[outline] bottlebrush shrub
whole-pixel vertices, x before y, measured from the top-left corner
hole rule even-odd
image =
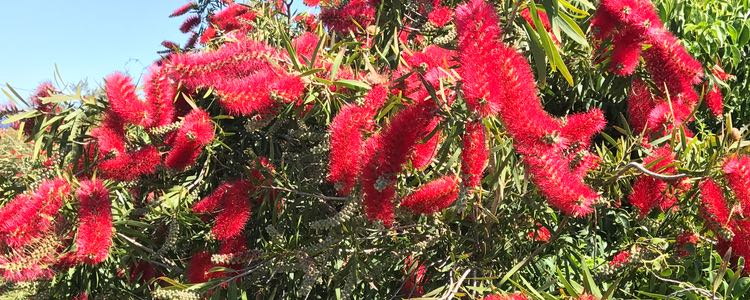
[[[281,298],[389,299],[402,297],[486,299],[744,298],[748,291],[747,278],[750,156],[738,92],[742,90],[747,71],[712,45],[698,46],[693,24],[715,24],[688,12],[707,5],[691,0],[674,7],[645,0],[606,0],[593,7],[584,1],[303,1],[314,8],[302,15],[281,1],[236,1],[202,0],[183,4],[170,17],[181,17],[186,43],[166,42],[145,74],[110,73],[96,90],[44,83],[26,99],[10,87],[5,92],[19,105],[0,114],[17,127],[0,131],[0,291],[40,298],[121,298],[125,289],[132,298],[181,299]],[[737,32],[726,34],[734,43],[744,39],[743,22],[722,24]],[[733,44],[728,52],[749,50]]]

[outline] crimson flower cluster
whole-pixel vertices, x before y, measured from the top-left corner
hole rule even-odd
[[[675,206],[677,199],[677,195],[682,193],[686,188],[685,181],[671,182],[667,182],[648,175],[642,175],[637,178],[633,184],[633,190],[629,197],[630,203],[637,208],[641,217],[645,216],[655,208],[665,211]],[[668,145],[654,150],[652,154],[643,160],[643,162],[649,170],[666,175],[673,175],[676,173],[675,160],[675,156],[671,148]]]
[[[66,268],[79,264],[98,264],[106,259],[112,243],[112,230],[111,207],[109,192],[101,181],[81,181],[75,194],[78,201],[78,212],[79,224],[74,243],[67,239],[64,226],[67,222],[58,212],[72,197],[70,184],[64,179],[59,178],[43,181],[35,191],[17,196],[0,209],[0,250],[0,274],[9,281],[30,281],[52,277],[56,269]],[[74,250],[66,250],[70,244],[76,244]]]
[[[483,117],[499,116],[513,140],[516,151],[524,156],[523,160],[532,179],[551,205],[570,215],[583,216],[590,212],[599,195],[582,181],[590,168],[595,167],[597,158],[587,150],[592,136],[602,129],[606,123],[600,109],[570,116],[562,120],[550,116],[543,108],[537,93],[535,81],[529,65],[525,58],[500,40],[501,30],[492,6],[481,0],[472,0],[456,9],[457,18],[459,74],[462,79],[463,96],[470,109]],[[464,163],[479,166],[484,165],[476,162],[477,156],[464,156]],[[481,135],[475,131],[467,131],[474,140],[471,144],[480,145]],[[481,155],[484,151],[475,151]]]
[[[597,46],[602,50],[609,51],[609,68],[613,73],[624,76],[633,74],[642,58],[645,62],[645,68],[654,84],[654,89],[639,80],[634,80],[628,103],[629,118],[637,131],[657,132],[664,129],[669,130],[681,127],[690,120],[700,98],[694,87],[702,82],[704,74],[702,64],[690,55],[676,37],[665,28],[650,0],[604,0],[600,5],[591,21]],[[705,100],[713,113],[719,116],[722,112],[722,96],[718,86],[713,85],[705,96]]]
[[[750,157],[744,156],[731,156],[726,159],[722,168],[724,180],[728,183],[729,193],[728,195],[715,179],[705,179],[700,185],[700,191],[702,206],[701,212],[709,228],[716,232],[719,237],[719,242],[716,247],[723,255],[731,246],[733,257],[739,257],[750,258],[750,204],[750,178]],[[725,196],[732,195],[731,199]]]

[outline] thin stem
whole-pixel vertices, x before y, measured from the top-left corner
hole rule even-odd
[[[325,200],[329,200],[344,201],[349,200],[349,197],[343,197],[329,196],[323,195],[304,192],[290,189],[281,187],[271,186],[260,186],[260,188],[284,191],[301,195]]]

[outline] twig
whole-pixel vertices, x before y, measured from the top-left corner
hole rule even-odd
[[[632,168],[638,169],[638,170],[647,175],[664,181],[676,181],[688,177],[688,175],[683,173],[672,175],[656,173],[648,169],[643,165],[639,163],[635,162],[630,162],[617,172],[613,178],[613,179],[617,179],[621,176],[628,170]]]
[[[158,262],[153,262],[164,267],[176,270],[181,273],[183,270],[177,266],[177,264],[170,260],[158,254],[152,249],[147,247],[136,241],[136,240],[118,232],[117,236],[125,240],[135,246],[154,256],[167,263],[166,265]]]
[[[458,291],[462,283],[466,278],[470,272],[471,270],[472,269],[467,269],[455,284],[448,293],[441,297],[440,299],[443,300],[447,300],[452,298]]]
[[[260,188],[276,190],[284,191],[297,194],[300,195],[312,197],[327,200],[345,201],[350,199],[347,197],[343,197],[329,196],[310,193],[299,191],[281,187],[269,186],[260,186]]]
[[[518,8],[520,7],[521,1],[522,0],[518,0],[514,2],[513,7],[513,8],[505,25],[502,32],[506,33],[509,31],[514,21],[517,14]]]

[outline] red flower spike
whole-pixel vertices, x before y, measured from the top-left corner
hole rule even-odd
[[[271,113],[278,104],[272,99],[270,87],[275,78],[271,72],[267,71],[261,71],[250,76],[239,79],[225,81],[216,83],[216,92],[220,98],[220,105],[232,115],[240,115],[244,116],[263,115]]]
[[[723,96],[721,90],[715,83],[705,96],[705,101],[708,107],[714,116],[719,117],[723,114]]]
[[[320,18],[324,25],[334,32],[345,33],[352,31],[356,32],[360,26],[366,28],[375,22],[376,4],[377,0],[350,0],[340,8],[332,7],[325,7],[321,9]]]
[[[180,28],[179,28],[181,32],[185,33],[189,32],[199,25],[201,21],[200,17],[198,15],[194,15],[189,17],[181,24]]]
[[[444,176],[422,186],[402,200],[401,206],[416,214],[433,214],[450,206],[458,197],[459,189],[457,176]]]
[[[168,16],[170,17],[175,17],[183,15],[195,7],[195,3],[194,2],[190,2],[183,5],[178,8],[173,12]]]
[[[136,87],[132,82],[131,78],[121,73],[113,73],[105,78],[105,88],[111,111],[125,123],[144,126],[150,125],[154,120],[146,103],[137,97],[135,91]]]
[[[206,282],[214,278],[220,277],[219,273],[216,272],[212,273],[208,272],[215,266],[211,261],[211,254],[207,252],[203,251],[194,254],[191,259],[189,265],[187,269],[187,276],[188,282],[193,283],[199,283]]]
[[[217,240],[224,241],[234,238],[241,233],[250,217],[251,211],[249,200],[249,193],[254,190],[253,186],[248,181],[242,180],[238,180],[231,183],[231,185],[227,190],[222,199],[222,205],[223,209],[217,213],[214,226],[211,231]]]
[[[307,6],[311,7],[316,6],[320,4],[320,0],[303,0],[303,3]]]
[[[174,77],[181,79],[188,89],[200,87],[212,86],[216,83],[224,82],[228,78],[239,78],[250,75],[262,70],[271,68],[267,60],[280,60],[285,58],[277,50],[264,43],[250,40],[243,40],[238,42],[224,44],[215,51],[195,53],[183,53],[174,55],[168,62],[168,66],[173,72]]]
[[[145,175],[154,174],[161,161],[161,158],[158,150],[153,145],[149,145],[134,152],[117,155],[113,158],[100,162],[99,169],[103,178],[113,179],[123,181],[131,181]]]
[[[17,196],[4,207],[0,211],[0,216],[4,217],[0,223],[0,242],[14,248],[22,247],[39,238],[52,229],[53,222],[64,202],[70,192],[70,186],[64,179],[55,179],[53,180],[45,180],[40,185],[32,194],[22,194]]]
[[[492,6],[481,0],[474,0],[458,7],[456,23],[458,34],[459,61],[461,65],[458,72],[463,81],[462,90],[468,107],[483,116],[499,115],[513,140],[517,151],[524,157],[524,161],[531,178],[542,193],[554,207],[574,216],[582,216],[592,211],[591,205],[596,201],[599,195],[577,177],[571,167],[572,158],[568,157],[566,145],[583,141],[568,141],[559,138],[563,125],[561,121],[554,118],[544,111],[537,94],[534,78],[529,65],[525,58],[500,41],[500,29]]]
[[[638,65],[642,52],[641,36],[635,31],[632,30],[621,33],[613,38],[613,42],[614,47],[611,53],[610,71],[621,76],[632,75]]]
[[[91,135],[96,141],[100,154],[104,155],[112,153],[115,154],[121,154],[125,152],[125,139],[124,141],[125,134],[124,125],[118,117],[112,114],[106,114],[103,121],[101,122],[100,126],[92,130]]]
[[[415,147],[410,158],[412,165],[415,169],[422,169],[428,166],[432,161],[437,151],[441,138],[442,132],[438,129],[432,136],[429,140],[419,143]],[[435,118],[435,126],[430,126],[432,130],[436,128],[437,123],[439,123],[439,118]]]
[[[202,151],[204,147],[210,143],[214,137],[214,127],[210,117],[204,110],[196,109],[189,113],[184,119],[182,125],[176,134],[172,144],[172,148],[165,159],[165,165],[176,170],[183,170],[193,164]]]
[[[79,221],[78,232],[76,238],[76,255],[79,261],[94,265],[100,263],[106,259],[108,255],[109,249],[112,244],[112,226],[111,203],[109,197],[109,192],[104,186],[102,182],[98,181],[85,181],[81,182],[77,194],[80,205],[79,212]]]
[[[292,40],[292,45],[294,48],[300,62],[304,63],[312,61],[312,57],[317,47],[320,38],[315,34],[311,32],[307,32],[303,34]]]
[[[364,156],[367,160],[364,164],[361,180],[364,197],[364,204],[367,217],[371,220],[380,220],[387,226],[391,226],[393,222],[394,210],[393,199],[395,195],[395,177],[402,169],[420,138],[429,133],[427,130],[431,120],[435,117],[434,104],[426,102],[410,106],[396,114],[386,128],[378,135],[371,137],[366,144]]]
[[[639,78],[633,81],[629,95],[627,99],[628,112],[628,116],[630,123],[635,133],[639,133],[648,127],[648,123],[649,115],[656,105],[657,102],[662,102],[662,99],[655,99],[648,86],[642,81]]]
[[[733,156],[725,160],[723,167],[724,176],[727,180],[730,188],[735,195],[739,202],[745,215],[750,216],[750,156],[746,156]]]
[[[615,268],[620,268],[628,264],[630,261],[631,254],[630,251],[624,250],[619,252],[612,258],[613,259],[609,262],[609,266]]]
[[[147,103],[150,107],[149,109],[154,117],[154,123],[149,127],[155,127],[164,126],[170,124],[174,121],[174,102],[177,92],[176,87],[171,81],[169,77],[169,69],[163,66],[151,66],[148,74],[144,80],[144,89]]]
[[[480,186],[484,171],[488,163],[489,155],[489,149],[485,138],[484,125],[480,122],[471,122],[466,124],[466,130],[462,139],[462,151],[461,156],[462,162],[461,167],[463,180],[465,187],[474,188]]]
[[[545,243],[549,242],[550,238],[551,238],[551,234],[548,228],[539,223],[536,224],[536,229],[528,233],[529,238],[535,241]]]
[[[365,97],[363,106],[368,118],[374,118],[378,110],[385,104],[388,99],[388,91],[386,87],[382,85],[376,85],[371,89]]]
[[[200,201],[193,205],[192,210],[196,213],[210,213],[216,210],[221,204],[223,198],[227,191],[231,186],[231,184],[227,182],[224,182],[210,194],[204,198]]]
[[[400,294],[409,298],[414,297],[421,297],[424,293],[424,283],[427,279],[425,275],[427,270],[425,265],[409,256],[405,260],[405,264],[404,268],[405,278]]]
[[[482,300],[528,300],[528,298],[522,293],[516,293],[512,294],[508,294],[506,295],[495,294],[489,295],[484,297]]]
[[[338,192],[343,195],[347,195],[351,192],[362,169],[362,156],[364,151],[363,130],[371,120],[368,120],[364,109],[352,104],[348,104],[342,108],[333,120],[330,126],[330,152],[328,180],[334,184]]]
[[[442,27],[449,23],[453,20],[454,16],[454,10],[449,7],[438,7],[429,13],[428,17],[428,21],[432,24],[437,27]]]

